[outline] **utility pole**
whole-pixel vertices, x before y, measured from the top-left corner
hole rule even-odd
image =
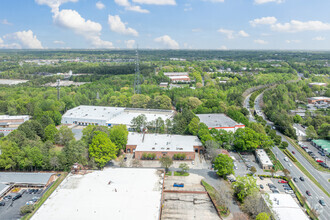
[[[137,94],[141,94],[141,88],[140,83],[141,85],[141,79],[139,67],[139,59],[138,48],[137,46],[136,53],[135,69],[135,73],[134,88],[134,93]]]
[[[57,91],[57,98],[59,102],[60,99],[60,79],[57,79],[57,87],[56,85]]]

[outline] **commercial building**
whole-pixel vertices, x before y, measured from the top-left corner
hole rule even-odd
[[[327,86],[327,83],[315,82],[307,84],[310,86],[308,87],[317,86]]]
[[[142,159],[143,154],[154,154],[156,160],[164,156],[174,157],[174,155],[181,154],[185,154],[185,160],[195,160],[195,153],[199,153],[202,152],[203,148],[201,141],[199,140],[197,136],[174,135],[166,134],[145,134],[141,133],[129,132],[128,139],[126,147],[126,153],[133,153],[136,159]]]
[[[245,126],[244,124],[238,123],[226,115],[224,114],[197,114],[200,120],[200,122],[205,123],[208,127],[210,129],[214,128],[215,129],[223,129],[227,131],[235,132],[238,128],[244,128]]]
[[[276,194],[270,193],[272,194],[268,194],[269,196],[269,201],[266,193],[265,195],[264,193],[263,197],[266,203],[273,214],[276,220],[291,220],[295,219],[304,220],[308,220],[309,218],[296,202],[291,195],[287,194]],[[268,204],[270,200],[273,204]]]
[[[317,104],[315,103],[319,104],[323,103],[327,104],[325,103],[330,103],[330,98],[326,97],[310,97],[312,98],[308,98],[308,103],[311,104]]]
[[[327,155],[330,155],[330,141],[328,140],[316,139],[318,140],[312,140],[312,142],[311,142],[313,146],[314,146]]]
[[[168,82],[161,82],[159,86],[162,88],[167,88],[168,86]]]
[[[14,116],[4,115],[0,115],[0,133],[2,133],[6,136],[7,135],[18,128],[20,124],[24,123],[24,122],[29,120],[29,116],[27,115],[20,115]]]
[[[90,125],[110,126],[122,124],[130,128],[132,119],[140,115],[144,114],[146,117],[148,122],[155,120],[160,117],[163,120],[171,119],[174,115],[174,110],[149,109],[130,108],[118,107],[92,106],[82,105],[69,110],[62,116],[61,124],[65,124],[72,125],[72,124],[85,126]]]
[[[273,169],[273,165],[270,159],[264,149],[256,149],[256,152],[255,150],[257,160],[262,168],[263,169],[268,170]]]
[[[191,80],[189,77],[189,73],[187,72],[165,72],[164,75],[170,78],[171,82],[175,83],[180,82],[184,82],[188,83],[192,81]]]

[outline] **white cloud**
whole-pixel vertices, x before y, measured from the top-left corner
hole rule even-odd
[[[275,17],[261,17],[263,18],[255,19],[249,22],[251,26],[256,27],[254,26],[261,25],[268,25],[275,24],[277,20]]]
[[[227,38],[229,39],[233,39],[234,37],[234,31],[233,30],[223,29],[222,28],[218,30],[218,32],[223,34],[226,35]]]
[[[221,50],[228,50],[228,48],[224,45],[223,45],[218,49]]]
[[[100,10],[104,9],[105,7],[105,5],[100,1],[96,3],[96,8]]]
[[[238,32],[238,35],[242,37],[249,37],[249,34],[242,30]]]
[[[0,36],[0,45],[4,43],[4,42]]]
[[[176,1],[174,0],[131,0],[135,3],[142,4],[159,5],[176,5]]]
[[[110,27],[111,30],[117,33],[128,35],[138,36],[138,32],[134,29],[128,27],[123,23],[118,15],[112,16],[113,15],[109,15],[108,18],[108,23]]]
[[[313,40],[317,41],[321,41],[325,40],[325,37],[318,36],[318,37],[313,38]]]
[[[254,0],[254,3],[257,4],[263,4],[273,2],[280,4],[278,3],[282,3],[285,1],[283,0]]]
[[[310,21],[304,22],[296,20],[292,20],[288,23],[284,23],[284,24],[279,23],[273,24],[271,25],[271,29],[275,31],[282,32],[292,32],[290,33],[305,31],[325,31],[330,30],[330,23],[324,23],[320,21]]]
[[[192,8],[191,4],[188,3],[184,5],[185,7],[184,6],[184,11],[191,11],[192,9]]]
[[[131,5],[131,3],[127,0],[115,0],[115,3],[118,5],[125,7],[125,10],[137,12],[142,13],[149,13],[149,11],[145,9],[143,9],[139,6],[135,5]]]
[[[132,49],[133,48],[135,44],[135,40],[127,40],[126,42],[125,40],[126,47],[130,49]]]
[[[65,42],[56,40],[54,40],[53,43],[56,44],[65,44]]]
[[[171,37],[167,35],[165,35],[154,39],[154,41],[158,43],[162,43],[164,45],[168,48],[173,49],[179,49],[179,45],[175,40],[171,39]]]
[[[102,27],[99,23],[84,19],[78,12],[74,10],[66,9],[60,11],[59,8],[60,5],[66,2],[76,2],[79,0],[35,0],[38,4],[42,4],[47,5],[52,9],[53,15],[53,20],[54,24],[60,27],[74,31],[77,35],[82,35],[92,46],[100,48],[113,48],[112,42],[104,41],[100,38]]]
[[[196,29],[192,29],[192,32],[199,32],[203,31],[199,28],[194,28]]]
[[[6,25],[12,25],[12,23],[11,23],[6,19],[2,19],[1,21],[0,19],[0,23]]]
[[[292,43],[301,43],[301,40],[286,40],[285,42],[289,44]]]
[[[255,42],[253,43],[262,44],[263,45],[268,44],[268,42],[264,40],[258,39],[253,41]]]
[[[35,34],[34,36],[32,30],[27,30],[29,31],[21,31],[6,35],[3,37],[7,40],[12,41],[14,42],[11,44],[4,44],[4,42],[5,41],[1,40],[0,45],[2,48],[17,48],[36,49],[43,49],[43,47],[41,43],[37,38]]]

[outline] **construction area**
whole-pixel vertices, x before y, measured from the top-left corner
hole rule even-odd
[[[161,197],[163,181],[163,172],[156,169],[112,168],[108,168],[98,171],[92,171],[86,174],[69,174],[67,177],[32,217],[33,220],[45,219],[49,220],[66,219],[139,219],[152,220],[159,219],[161,201]]]
[[[163,201],[161,218],[162,220],[171,219],[176,219],[185,220],[196,219],[211,220],[220,219],[216,209],[214,206],[205,189],[201,184],[202,177],[193,173],[188,176],[166,176],[164,182]],[[184,187],[173,187],[179,185]]]

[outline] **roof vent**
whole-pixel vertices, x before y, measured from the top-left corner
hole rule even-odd
[[[155,147],[153,147],[152,150],[155,150]]]
[[[166,150],[170,150],[170,148],[166,148]]]

